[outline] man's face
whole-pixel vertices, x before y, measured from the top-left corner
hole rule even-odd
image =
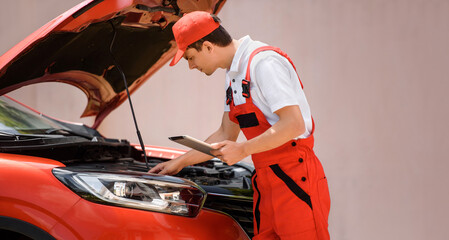
[[[203,45],[201,51],[198,51],[194,48],[189,48],[186,50],[184,54],[184,58],[188,61],[189,67],[191,69],[196,69],[202,72],[208,76],[212,75],[215,71],[217,68],[212,52],[209,48]]]

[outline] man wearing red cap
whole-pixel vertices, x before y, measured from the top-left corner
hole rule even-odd
[[[329,239],[328,226],[328,218],[330,202],[327,180],[320,162],[313,152],[313,139],[314,125],[309,106],[302,89],[302,84],[289,57],[281,50],[253,40],[248,35],[239,40],[232,39],[220,23],[218,18],[210,13],[197,11],[185,15],[172,27],[178,50],[170,65],[174,65],[183,57],[188,61],[189,67],[210,75],[218,68],[226,69],[226,94],[225,109],[220,128],[205,140],[213,145],[212,153],[231,166],[251,154],[256,171],[252,179],[254,192],[254,239]],[[183,167],[209,160],[211,156],[192,150],[177,158],[157,165],[149,173],[177,174]],[[235,142],[241,130],[245,134],[247,141]]]

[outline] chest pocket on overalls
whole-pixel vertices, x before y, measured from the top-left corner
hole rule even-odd
[[[249,113],[236,116],[237,119],[239,123],[240,128],[245,128],[254,127],[259,125],[259,122],[255,113],[253,112],[251,113]]]
[[[254,111],[258,111],[258,109],[253,109],[254,107],[252,104],[248,106],[248,104],[244,104],[243,106],[238,106],[241,108],[243,107],[244,110],[250,113],[241,114],[236,116],[236,118],[238,122],[241,129],[246,128],[258,126],[260,125],[258,120],[257,115]],[[246,98],[246,99],[250,99],[250,81],[243,79],[242,82],[242,96]],[[231,86],[229,86],[226,92],[226,96],[227,100],[226,103],[229,104],[231,103],[233,99],[232,90]]]

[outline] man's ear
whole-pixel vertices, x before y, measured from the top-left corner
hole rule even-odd
[[[202,51],[203,50],[204,50],[210,53],[213,52],[214,48],[214,46],[211,42],[207,41],[204,41],[203,44],[202,48],[203,47]]]

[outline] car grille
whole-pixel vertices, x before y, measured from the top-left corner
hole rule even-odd
[[[252,198],[240,198],[228,196],[224,196],[218,195],[208,194],[203,208],[207,208],[223,212],[233,217],[241,226],[251,239],[254,235],[253,230],[253,212],[252,214],[253,207]]]

